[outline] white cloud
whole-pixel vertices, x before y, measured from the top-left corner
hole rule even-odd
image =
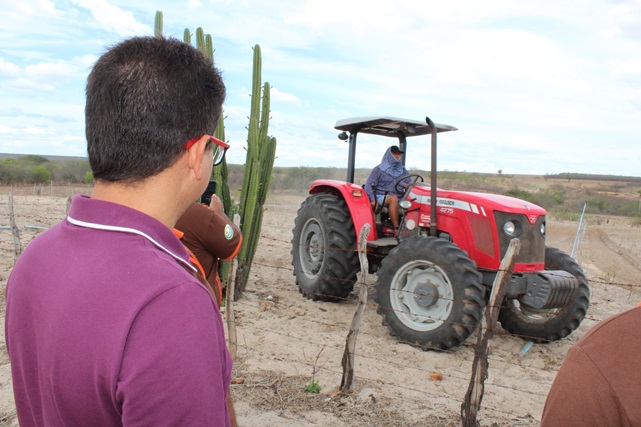
[[[641,39],[641,5],[637,2],[622,2],[614,6],[613,11],[613,17],[618,27],[619,32],[625,37],[636,39]]]
[[[151,34],[152,32],[150,27],[144,24],[139,23],[135,18],[132,12],[125,11],[118,7],[111,4],[105,0],[72,0],[72,3],[78,6],[89,10],[93,18],[99,27],[107,31],[115,33],[122,37],[128,37],[136,35]]]
[[[9,80],[10,79],[14,79],[19,77],[20,73],[20,68],[16,65],[12,63],[6,61],[2,58],[0,58],[0,78]]]
[[[16,1],[4,0],[1,3],[3,13],[18,16],[24,16],[22,17],[37,15],[60,16],[65,13],[60,10],[56,9],[55,3],[49,0],[30,0]]]
[[[35,135],[39,136],[46,135],[51,135],[52,133],[51,129],[33,127],[29,127],[29,128],[22,129],[22,133],[29,135]]]
[[[295,95],[288,93],[280,91],[277,87],[271,87],[270,92],[271,101],[275,104],[283,104],[295,106],[301,106],[301,100]]]
[[[81,56],[73,58],[73,62],[77,64],[79,66],[84,69],[87,69],[88,67],[92,67],[98,59],[98,55],[90,54],[86,54]]]
[[[41,92],[54,92],[59,85],[74,78],[77,69],[76,65],[70,63],[63,60],[58,60],[47,62],[40,62],[26,66],[22,71],[17,65],[5,62],[0,59],[0,76],[4,75],[6,79],[3,85],[9,90],[20,93]]]
[[[617,60],[609,61],[607,65],[609,66],[612,73],[616,76],[624,78],[637,77],[637,78],[641,76],[641,60],[637,59],[627,59],[625,60]]]
[[[12,139],[9,139],[5,140],[0,144],[0,148],[5,152],[8,152],[13,149],[19,149],[24,147],[28,144],[27,143],[24,139],[20,138],[16,138]]]
[[[11,127],[6,125],[0,124],[0,134],[16,134],[17,132],[15,128]]]
[[[27,78],[37,82],[57,82],[68,79],[72,75],[75,70],[74,66],[62,60],[58,60],[51,62],[42,62],[32,65],[27,66],[24,71],[24,74]]]
[[[7,88],[13,92],[20,93],[31,93],[50,92],[54,92],[56,88],[53,84],[49,83],[42,82],[38,82],[22,77],[9,81],[6,84]]]

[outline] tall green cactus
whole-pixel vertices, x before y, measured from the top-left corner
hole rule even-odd
[[[228,171],[226,159],[212,170],[212,178],[218,182],[220,188],[217,192],[223,203],[225,213],[231,218],[236,211],[240,213],[243,242],[238,255],[238,272],[236,276],[236,296],[240,295],[246,287],[251,265],[257,246],[262,224],[263,207],[271,180],[277,143],[276,138],[268,136],[270,113],[270,85],[266,82],[262,84],[261,80],[262,62],[260,46],[255,44],[253,59],[253,73],[250,114],[248,130],[246,162],[239,204],[234,206],[228,183]],[[196,47],[213,61],[213,44],[211,35],[206,34],[200,26],[195,33]],[[157,11],[155,23],[155,37],[162,37],[162,12]],[[215,131],[215,137],[224,141],[225,137],[224,119],[223,114]],[[223,281],[227,280],[230,263],[223,260],[220,264],[220,276]],[[185,29],[183,37],[185,43],[191,44],[192,35],[189,29]]]
[[[243,244],[238,255],[238,270],[236,284],[236,296],[243,292],[246,286],[249,275],[251,265],[259,239],[262,221],[263,207],[266,198],[275,159],[276,139],[268,136],[270,112],[270,86],[268,82],[261,83],[262,62],[260,46],[256,44],[254,48],[253,76],[245,171],[240,203],[241,227],[243,235]]]

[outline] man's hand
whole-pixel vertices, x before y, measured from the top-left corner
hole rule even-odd
[[[222,213],[223,211],[223,206],[222,202],[219,197],[215,194],[213,194],[210,202],[209,209],[215,212]]]

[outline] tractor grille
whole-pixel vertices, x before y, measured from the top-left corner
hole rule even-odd
[[[469,214],[467,218],[474,238],[475,248],[493,258],[495,257],[495,251],[493,235],[493,226],[490,218],[479,215]]]
[[[520,224],[520,232],[518,236],[521,242],[521,248],[516,259],[516,263],[543,263],[545,259],[545,237],[541,235],[540,230],[542,224],[545,223],[545,216],[540,216],[534,224],[530,223],[525,215],[519,214],[499,212],[494,212],[499,240],[500,254],[501,258],[504,256],[512,237],[506,235],[503,229],[503,225],[506,221],[510,220],[516,223]]]

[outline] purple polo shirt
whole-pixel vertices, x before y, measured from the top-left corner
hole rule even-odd
[[[180,265],[189,265],[187,251],[169,228],[152,217],[122,205],[76,196],[72,203],[69,217],[32,241],[20,257],[8,280],[5,334],[11,365],[18,418],[22,427],[37,425],[57,426],[180,425],[230,425],[225,400],[231,380],[232,361],[226,346],[221,316],[209,291]]]

